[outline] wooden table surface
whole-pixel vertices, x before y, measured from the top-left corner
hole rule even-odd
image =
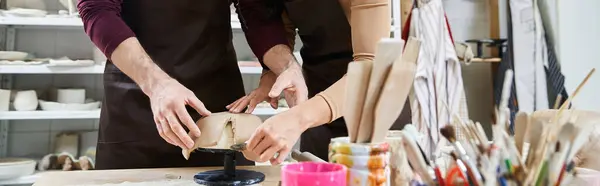
[[[176,179],[189,180],[193,183],[193,177],[196,173],[205,171],[222,169],[222,167],[199,167],[197,168],[176,168],[154,169],[132,169],[110,170],[77,171],[51,172],[43,173],[40,178],[32,185],[37,186],[48,186],[71,185],[116,184],[126,182],[139,182],[164,181]],[[236,169],[242,169],[258,171],[264,173],[266,177],[264,182],[259,185],[268,186],[277,186],[280,180],[280,166],[240,166]]]

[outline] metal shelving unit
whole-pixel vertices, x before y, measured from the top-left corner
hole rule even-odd
[[[55,29],[81,29],[83,24],[80,18],[71,18],[49,17],[38,18],[28,17],[0,17],[0,50],[10,51],[15,49],[15,36],[18,28]],[[5,157],[7,153],[7,149],[9,125],[10,120],[25,120],[78,119],[98,119],[100,114],[99,110],[91,111],[30,111],[26,112],[18,111],[14,111],[0,112],[0,157]],[[104,65],[63,67],[43,65],[0,65],[0,88],[9,89],[12,87],[13,74],[72,74],[99,75],[103,74],[104,69]],[[400,22],[400,0],[392,0],[392,31],[393,37],[399,37],[401,31]],[[33,184],[41,173],[35,173],[35,174],[15,179],[7,180],[0,180],[0,185],[10,185]],[[288,108],[273,109],[269,108],[256,108],[252,114],[266,116],[273,115],[288,109]],[[240,72],[243,74],[261,74],[263,69],[259,66],[240,66]],[[231,24],[233,31],[238,31],[242,28],[237,16],[231,15]],[[0,8],[5,8],[4,4],[0,4]]]

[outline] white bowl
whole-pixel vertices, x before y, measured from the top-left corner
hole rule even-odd
[[[80,111],[95,110],[99,108],[100,107],[100,103],[99,101],[81,104],[75,103],[64,103],[52,102],[43,100],[39,100],[39,103],[42,110],[49,111]]]
[[[33,174],[35,170],[36,164],[34,160],[22,158],[4,158],[0,159],[0,180],[3,180],[16,178]]]
[[[75,89],[68,88],[66,89],[58,89],[57,92],[57,97],[56,101],[59,103],[74,104],[84,104],[85,102],[86,90],[84,89]]]
[[[20,111],[32,111],[37,109],[38,103],[37,99],[37,94],[35,90],[27,90],[25,91],[20,91],[16,92],[16,93],[13,104],[15,110]]]

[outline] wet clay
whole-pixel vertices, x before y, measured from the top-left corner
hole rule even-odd
[[[201,136],[195,139],[194,148],[190,149],[183,149],[182,153],[185,158],[188,159],[191,152],[195,149],[199,148],[222,149],[229,149],[231,145],[244,142],[248,140],[259,125],[262,124],[262,120],[257,116],[249,114],[237,114],[226,112],[222,112],[218,113],[214,113],[197,121],[196,123],[201,132]]]

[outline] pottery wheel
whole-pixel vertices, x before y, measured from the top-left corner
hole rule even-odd
[[[197,173],[194,177],[194,181],[199,184],[203,185],[212,186],[239,186],[252,185],[260,183],[265,180],[265,175],[260,172],[248,170],[236,170],[235,151],[227,149],[211,149],[199,148],[198,151],[210,152],[215,153],[225,153],[224,164],[224,170],[215,170]]]

